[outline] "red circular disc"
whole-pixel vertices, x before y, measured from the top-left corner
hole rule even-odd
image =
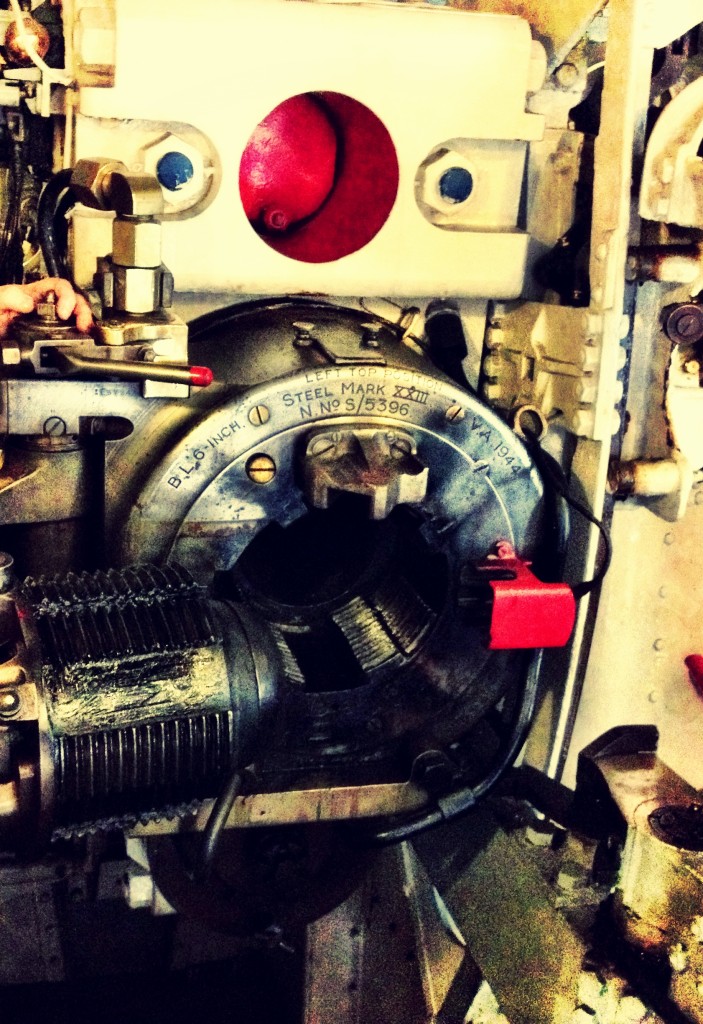
[[[265,242],[281,254],[305,263],[333,262],[364,247],[375,237],[387,220],[397,196],[399,173],[396,151],[385,125],[367,106],[339,92],[295,95],[274,109],[255,129],[241,159],[239,182],[240,194],[247,217]]]

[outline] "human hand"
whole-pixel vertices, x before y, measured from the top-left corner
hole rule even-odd
[[[58,278],[47,278],[24,285],[8,285],[0,286],[0,338],[6,336],[13,321],[20,315],[31,313],[36,307],[37,303],[51,292],[55,293],[57,314],[60,319],[65,320],[75,313],[77,329],[81,331],[88,331],[92,325],[93,319],[89,305],[83,297],[75,292],[69,281]]]

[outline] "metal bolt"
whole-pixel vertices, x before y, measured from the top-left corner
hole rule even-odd
[[[693,344],[703,339],[703,306],[695,303],[683,303],[669,310],[665,315],[664,329],[671,342],[678,343]]]
[[[0,715],[5,716],[13,716],[19,711],[21,702],[18,692],[14,690],[9,690],[4,692],[0,693]]]
[[[336,444],[328,437],[321,437],[313,440],[307,452],[312,456],[317,457],[333,452],[336,448]]]
[[[554,73],[556,81],[560,88],[567,90],[573,88],[579,77],[578,69],[573,63],[567,62],[558,67]]]
[[[50,291],[37,304],[36,309],[37,315],[40,320],[47,323],[57,322],[58,320],[56,308],[57,302],[56,292]]]
[[[676,334],[682,338],[697,337],[699,332],[700,324],[700,317],[690,313],[686,313],[679,317],[676,322]]]
[[[683,369],[685,373],[692,376],[699,375],[701,367],[699,361],[694,359],[684,361],[686,362],[683,365]]]
[[[445,418],[447,422],[460,422],[465,418],[466,412],[462,406],[458,404],[454,404],[447,409],[445,413]]]
[[[668,546],[672,545],[674,542],[674,536],[673,532],[669,531],[664,536],[664,544]]]
[[[307,322],[293,322],[292,326],[296,332],[293,344],[297,347],[305,348],[313,344],[314,339],[312,338],[311,333],[314,330],[315,324]]]
[[[379,341],[379,337],[381,330],[381,325],[373,323],[362,324],[363,331],[362,338],[362,346],[368,348],[378,348],[380,343]]]
[[[263,405],[256,405],[250,409],[248,417],[251,424],[257,426],[267,423],[270,417],[270,412],[267,406]]]
[[[270,483],[274,478],[276,474],[276,465],[273,459],[269,456],[265,454],[255,454],[246,462],[246,471],[247,475],[252,482],[263,485]]]
[[[390,453],[393,458],[400,459],[407,455],[411,454],[412,450],[412,443],[408,438],[402,437],[395,437],[390,443]]]
[[[51,416],[43,423],[43,432],[45,436],[50,436],[54,437],[63,436],[66,434],[67,428],[66,422],[59,416]]]

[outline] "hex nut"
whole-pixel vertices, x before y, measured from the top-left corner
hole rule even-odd
[[[143,165],[146,172],[156,176],[159,161],[169,152],[178,152],[184,154],[190,161],[193,167],[193,177],[174,191],[160,185],[166,205],[182,207],[192,205],[205,194],[208,180],[206,173],[204,156],[201,151],[176,134],[169,133],[143,148]]]
[[[440,190],[440,183],[444,174],[451,169],[460,168],[468,172],[475,183],[476,171],[474,165],[464,156],[455,150],[444,147],[431,154],[420,167],[415,182],[416,199],[420,205],[435,213],[450,217],[463,212],[470,201],[475,190],[462,202],[454,202],[443,197]]]
[[[112,259],[115,265],[126,267],[151,268],[159,267],[161,263],[161,225],[155,220],[128,220],[117,217],[113,223],[113,246]]]
[[[143,313],[152,312],[160,306],[160,268],[125,267],[114,266],[113,274],[114,278],[114,309],[130,313]]]
[[[84,158],[77,161],[71,176],[71,187],[79,202],[91,208],[106,209],[107,197],[105,187],[108,183],[110,175],[116,171],[124,172],[128,169],[123,163],[106,157],[99,158]]]

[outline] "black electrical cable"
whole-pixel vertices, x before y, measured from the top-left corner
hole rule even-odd
[[[72,170],[68,168],[58,172],[48,181],[41,194],[38,205],[37,214],[37,226],[39,241],[47,270],[50,277],[66,277],[67,273],[64,258],[58,243],[56,222],[57,212],[60,204],[70,186]]]
[[[513,763],[525,741],[533,718],[537,695],[538,659],[530,671],[518,712],[510,732],[507,745],[491,771],[477,785],[460,789],[436,800],[436,808],[423,815],[376,834],[375,841],[383,845],[412,838],[432,827],[453,819],[469,810],[493,789]],[[601,583],[609,568],[612,558],[612,543],[608,530],[586,505],[571,494],[566,476],[557,462],[541,448],[536,438],[527,437],[526,442],[531,455],[547,485],[575,511],[598,529],[603,542],[603,556],[593,579],[574,585],[572,591],[577,599],[591,592]]]
[[[202,840],[196,877],[201,881],[206,881],[211,875],[222,832],[237,797],[240,793],[242,788],[242,776],[240,772],[234,772],[229,778],[213,804],[206,826],[203,832]]]
[[[0,252],[0,281],[4,284],[21,282],[23,275],[23,264],[21,240],[19,236],[22,192],[25,172],[22,141],[11,134],[11,156],[8,171],[7,193],[8,197],[4,222]]]
[[[593,525],[599,532],[602,540],[603,552],[601,560],[593,578],[587,581],[583,581],[572,586],[573,595],[578,599],[592,592],[603,580],[610,566],[612,559],[612,542],[607,528],[585,504],[571,494],[566,476],[557,462],[541,448],[536,439],[528,440],[528,449],[543,478],[554,491],[559,496],[576,512]]]
[[[531,665],[516,715],[509,733],[507,742],[492,768],[480,782],[473,786],[467,786],[436,800],[436,808],[418,817],[375,834],[374,841],[382,845],[399,842],[415,837],[433,827],[457,818],[475,806],[477,802],[489,794],[511,766],[518,755],[526,739],[535,712],[538,684],[538,669],[541,658],[538,654]]]

